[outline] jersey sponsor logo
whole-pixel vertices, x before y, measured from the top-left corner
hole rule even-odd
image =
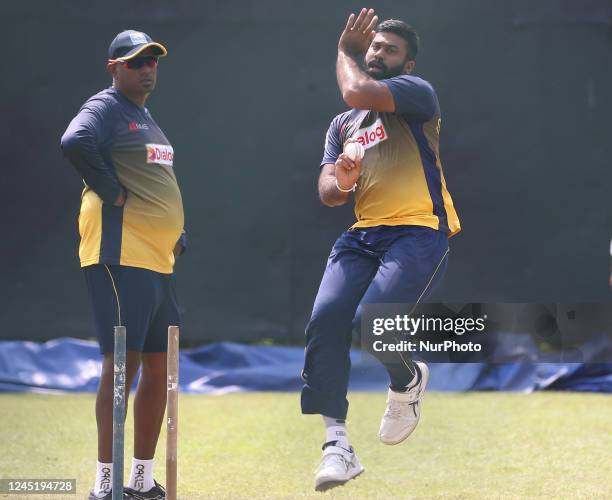
[[[355,139],[366,149],[368,149],[375,146],[388,138],[388,136],[381,119],[379,118],[371,125],[365,128],[359,129],[353,137]]]
[[[173,166],[173,158],[174,154],[172,146],[168,145],[150,144],[146,144],[147,154],[147,163],[156,163],[162,165],[169,166]]]
[[[145,123],[139,123],[132,121],[128,123],[128,128],[130,131],[143,130],[149,130],[149,125]]]

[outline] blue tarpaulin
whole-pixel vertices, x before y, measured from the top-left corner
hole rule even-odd
[[[301,387],[300,373],[303,361],[303,349],[298,347],[247,345],[230,342],[220,342],[193,349],[182,350],[180,354],[180,390],[185,393],[216,394],[245,391],[298,391]],[[101,356],[96,342],[63,338],[42,343],[15,341],[0,341],[0,391],[35,392],[91,392],[96,390],[101,368]],[[534,363],[518,362],[502,364],[471,363],[467,364],[447,363],[432,363],[428,389],[436,391],[500,390],[527,392],[546,389],[612,393],[612,363]],[[355,349],[352,354],[351,390],[377,391],[386,389],[388,382],[386,371],[373,357]]]

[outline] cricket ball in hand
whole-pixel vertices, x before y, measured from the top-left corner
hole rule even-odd
[[[364,157],[365,151],[363,145],[358,142],[348,142],[344,148],[344,152],[350,160],[355,161],[360,160]]]

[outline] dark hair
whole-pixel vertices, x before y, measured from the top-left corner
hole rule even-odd
[[[375,32],[387,32],[392,33],[404,39],[406,42],[409,54],[408,53],[408,58],[412,60],[416,58],[419,47],[419,36],[415,29],[401,20],[390,19],[381,22],[375,29]]]

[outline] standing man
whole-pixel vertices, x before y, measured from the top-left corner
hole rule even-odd
[[[352,109],[335,117],[327,133],[318,186],[320,200],[329,207],[344,205],[354,191],[357,222],[337,240],[331,252],[306,330],[307,338],[301,404],[303,414],[321,414],[327,431],[322,461],[315,477],[315,487],[319,489],[351,479],[364,470],[348,440],[345,421],[348,409],[347,393],[350,365],[349,353],[353,327],[360,328],[360,305],[380,303],[417,303],[424,300],[439,283],[446,269],[448,252],[448,238],[460,230],[459,221],[445,183],[438,152],[440,113],[436,94],[428,82],[412,75],[419,44],[417,32],[402,21],[388,20],[379,24],[373,10],[362,9],[358,16],[351,14],[339,41],[336,71],[338,84],[344,100]],[[386,364],[390,377],[387,405],[379,431],[380,441],[391,446],[407,438],[417,425],[420,414],[420,402],[429,376],[425,363],[415,363],[399,354],[396,362]],[[359,142],[365,150],[364,158],[352,161],[342,150],[348,142]]]
[[[111,498],[112,476],[113,380],[113,326],[125,324],[127,333],[127,374],[126,387],[128,391],[140,365],[141,373],[134,401],[134,455],[128,487],[124,498],[165,499],[165,491],[153,478],[153,460],[166,405],[166,358],[168,325],[179,325],[179,315],[174,284],[173,268],[175,260],[185,249],[184,217],[181,195],[173,168],[174,149],[145,106],[145,101],[156,86],[158,58],[167,55],[166,48],[142,32],[128,30],[119,33],[110,45],[107,69],[113,79],[113,85],[88,99],[68,127],[61,141],[63,152],[84,180],[79,222],[80,240],[79,255],[93,309],[97,335],[103,357],[102,372],[96,400],[96,415],[98,434],[98,459],[95,483],[89,499]]]

